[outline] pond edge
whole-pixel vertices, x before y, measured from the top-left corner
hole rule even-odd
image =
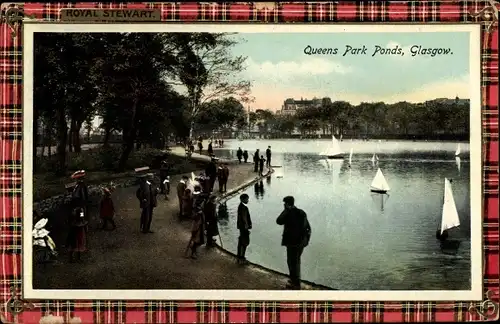
[[[255,183],[273,175],[275,169],[271,169],[269,172],[264,175],[256,177],[240,185],[235,188],[228,191],[221,196],[217,197],[216,203],[221,203],[225,202]],[[290,276],[284,273],[264,266],[253,262],[248,262],[249,265],[262,271],[267,272],[271,274],[288,278]],[[337,289],[305,280],[301,280],[302,283],[315,289],[316,290],[337,290]],[[220,252],[236,259],[237,255],[230,251],[224,248],[217,242],[215,242],[215,246]]]

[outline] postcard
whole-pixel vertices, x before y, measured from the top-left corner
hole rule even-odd
[[[25,187],[25,214],[46,212],[54,243],[59,253],[53,263],[37,262],[31,242],[34,219],[25,219],[24,252],[25,292],[27,296],[90,299],[116,298],[137,299],[267,299],[271,300],[382,299],[481,299],[481,145],[479,27],[472,25],[411,26],[349,25],[338,26],[174,25],[26,24],[24,32],[24,124],[33,120],[33,128],[25,127],[25,139],[37,134],[33,142],[25,141],[25,155],[30,157],[37,143],[37,158],[25,161],[25,183],[44,184],[61,192],[63,203],[35,203],[32,198],[38,188]],[[164,169],[165,175],[172,176],[171,191],[164,199],[163,168],[144,159],[169,151],[185,164],[181,167],[167,157],[168,168],[189,174],[192,167],[183,161],[188,140],[194,147],[191,158],[208,157],[202,178],[187,178],[200,184],[201,201],[195,184],[186,198],[173,171]],[[111,191],[92,184],[100,178],[144,164],[151,168],[150,181],[145,171],[138,180]],[[256,181],[225,199],[227,192],[250,181]],[[82,175],[56,179],[57,175],[80,170]],[[218,252],[210,245],[219,245],[236,257]],[[293,220],[305,218],[309,232]],[[74,185],[64,194],[63,181]],[[159,189],[161,193],[151,199],[148,192]],[[301,278],[307,281],[305,289],[299,290]],[[224,167],[230,175],[224,181]],[[250,155],[245,163],[243,151]]]
[[[498,36],[494,22],[494,4],[469,15],[463,4],[441,3],[435,6],[357,4],[353,3],[263,5],[191,3],[183,4],[94,6],[81,4],[40,9],[37,5],[11,6],[3,6],[3,57],[12,82],[4,82],[2,105],[5,115],[2,171],[6,182],[4,205],[9,207],[2,224],[9,227],[4,275],[17,280],[7,282],[9,320],[43,322],[62,318],[66,322],[183,322],[300,321],[357,321],[366,316],[378,321],[393,319],[468,320],[498,316],[497,290],[491,287],[498,279],[497,214],[498,198],[498,86]],[[67,301],[93,301],[87,305],[65,306]]]

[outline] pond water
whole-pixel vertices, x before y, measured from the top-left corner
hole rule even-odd
[[[462,157],[457,161],[454,155],[458,143],[397,141],[357,141],[345,140],[340,143],[343,150],[348,152],[353,148],[352,167],[348,169],[348,160],[324,160],[317,154],[329,147],[329,140],[263,140],[231,141],[227,140],[224,148],[216,151],[217,156],[236,158],[237,147],[248,150],[251,157],[257,147],[264,154],[268,144],[273,148],[272,165],[281,167],[282,179],[274,175],[244,191],[250,196],[249,207],[253,224],[247,257],[250,261],[288,274],[285,248],[281,246],[282,227],[274,222],[283,209],[282,197],[293,194],[297,206],[306,212],[312,228],[312,238],[302,257],[302,278],[311,281],[342,290],[471,290],[470,233],[470,192],[469,145],[461,142]],[[440,224],[445,177],[453,179],[452,190],[462,226],[450,233],[450,237],[461,242],[455,254],[444,253],[435,237],[435,231]],[[220,229],[224,247],[235,253],[237,243],[236,212],[239,201],[238,196],[227,201],[220,211]],[[391,189],[388,195],[374,194],[368,190],[379,166],[382,170]],[[377,166],[370,159],[375,152],[380,159]]]

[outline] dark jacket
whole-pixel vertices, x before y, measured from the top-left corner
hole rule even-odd
[[[205,173],[208,176],[212,178],[216,176],[217,174],[217,168],[216,164],[212,161],[213,162],[210,162],[206,168]]]
[[[269,159],[271,156],[271,151],[268,147],[268,149],[266,149],[266,157]]]
[[[237,229],[240,230],[248,230],[252,228],[252,224],[248,207],[244,205],[244,204],[240,202],[237,212]]]
[[[240,149],[238,149],[237,153],[237,157],[240,158],[243,156],[243,151]]]
[[[140,208],[155,207],[157,206],[157,194],[158,194],[157,190],[153,185],[153,184],[142,183],[139,187],[136,192],[136,196],[138,199],[140,203]]]
[[[289,209],[285,209],[276,220],[277,224],[284,225],[282,240],[282,246],[302,246],[304,247],[308,245],[311,234],[311,228],[309,222],[308,222],[306,213],[302,210],[295,207]]]
[[[257,151],[254,153],[253,160],[255,163],[258,163],[260,159],[259,152],[260,151]]]

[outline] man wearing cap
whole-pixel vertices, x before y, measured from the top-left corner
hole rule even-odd
[[[301,257],[304,248],[308,245],[311,234],[311,228],[305,212],[294,205],[294,196],[287,196],[283,199],[284,205],[284,210],[277,219],[276,224],[284,226],[282,238],[282,246],[285,246],[287,251],[287,260],[290,276],[290,280],[286,288],[300,290],[301,275],[300,271]]]
[[[272,156],[271,150],[271,146],[267,146],[269,147],[266,150],[266,165],[269,169],[271,166],[271,154]]]
[[[153,210],[157,204],[157,199],[158,189],[154,188],[152,182],[153,174],[149,173],[148,174],[140,176],[141,181],[138,189],[136,195],[140,203],[141,212],[140,225],[140,229],[142,233],[154,233],[150,229],[153,214]]]

